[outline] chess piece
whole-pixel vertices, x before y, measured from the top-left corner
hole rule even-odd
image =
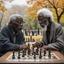
[[[36,51],[36,55],[38,55],[39,48],[37,47]]]
[[[28,42],[28,55],[30,55],[30,44]]]
[[[20,59],[20,49],[18,52],[18,59]]]
[[[15,59],[15,51],[13,51],[12,59]]]
[[[44,56],[46,56],[46,50],[44,50]]]
[[[49,60],[51,57],[51,51],[49,49],[48,54]]]
[[[34,46],[32,44],[32,56],[34,53]]]
[[[26,56],[25,55],[25,49],[23,49],[22,52],[22,57]]]
[[[34,59],[36,59],[36,52],[34,52]]]
[[[28,49],[28,55],[30,55],[30,49]]]
[[[42,49],[40,48],[39,60],[40,59],[42,58]]]

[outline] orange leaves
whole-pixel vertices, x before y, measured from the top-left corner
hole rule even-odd
[[[0,9],[3,13],[4,12],[8,9],[3,5],[3,0],[0,0]]]
[[[37,17],[37,15],[36,14],[39,9],[46,7],[50,9],[51,9],[54,14],[54,17],[57,21],[56,13],[54,7],[55,6],[57,10],[59,16],[60,14],[63,10],[62,10],[64,7],[64,0],[28,0],[32,3],[30,4],[34,3],[32,4],[34,5],[29,8],[28,9],[28,15],[32,20],[33,18],[36,19]],[[62,17],[63,17],[63,16],[62,15]]]
[[[57,7],[59,8],[63,8],[63,7],[64,3],[63,5],[64,1],[63,0],[59,0]]]
[[[0,6],[0,10],[4,12],[8,9],[4,7],[6,6]]]
[[[28,10],[28,14],[29,18],[33,19],[33,20],[37,19],[37,11],[42,8],[42,2],[44,2],[44,0],[36,0],[38,1],[34,2],[33,6],[29,7]]]

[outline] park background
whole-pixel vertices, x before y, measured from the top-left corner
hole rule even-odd
[[[38,23],[37,18],[37,12],[39,9],[46,8],[50,9],[53,13],[54,17],[54,21],[60,23],[62,26],[64,30],[64,0],[0,0],[0,29],[1,29],[6,25],[8,24],[10,15],[17,13],[17,14],[21,14],[23,18],[25,23],[24,22],[24,26],[23,29],[30,30],[36,30],[39,29],[37,28],[42,29]]]

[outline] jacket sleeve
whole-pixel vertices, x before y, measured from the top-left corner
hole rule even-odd
[[[64,47],[64,42],[63,31],[61,26],[60,26],[56,29],[56,32],[55,36],[56,34],[55,39],[56,39],[55,42],[50,43],[52,44],[48,44],[48,47],[55,50],[59,50],[59,51],[63,49]]]
[[[2,30],[0,34],[0,39],[1,51],[5,52],[6,50],[6,52],[9,51],[16,50],[20,49],[20,46],[18,44],[14,44],[10,42],[9,37],[8,39],[7,31],[3,30]]]

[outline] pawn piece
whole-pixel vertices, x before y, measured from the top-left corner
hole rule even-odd
[[[44,50],[44,56],[46,56],[46,50]]]
[[[34,59],[36,59],[36,52],[34,52]]]
[[[15,59],[15,51],[13,51],[12,59]]]
[[[48,54],[49,60],[51,57],[51,51],[49,49]]]
[[[40,59],[42,58],[42,49],[40,48],[39,60]]]
[[[20,49],[18,52],[18,59],[20,59]]]

